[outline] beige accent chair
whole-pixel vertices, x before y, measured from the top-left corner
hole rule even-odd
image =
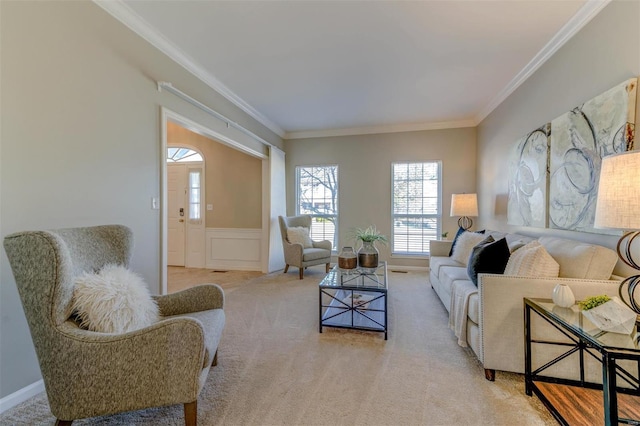
[[[325,270],[328,274],[330,268],[332,244],[329,240],[317,241],[313,241],[313,248],[305,248],[300,244],[291,244],[288,239],[287,234],[288,227],[304,227],[310,229],[312,218],[308,215],[297,216],[287,217],[279,216],[279,221],[286,265],[283,273],[287,273],[289,266],[295,266],[299,268],[299,278],[303,280],[304,269],[309,266],[324,264],[326,265]]]
[[[93,272],[110,263],[129,265],[133,240],[132,232],[124,226],[110,225],[93,227],[18,233],[6,236],[4,244],[15,278],[39,362],[51,411],[57,419],[56,425],[70,425],[73,420],[167,405],[184,404],[185,425],[196,425],[198,396],[206,380],[211,366],[217,364],[217,349],[225,322],[223,291],[218,285],[201,285],[176,293],[156,297],[162,319],[149,327],[122,334],[100,333],[81,329],[75,321],[71,310],[75,277],[85,271]]]

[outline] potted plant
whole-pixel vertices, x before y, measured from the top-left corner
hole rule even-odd
[[[378,251],[374,243],[379,242],[386,244],[388,241],[387,237],[378,231],[375,226],[370,226],[366,228],[356,228],[354,237],[362,242],[362,246],[358,252],[358,264],[360,268],[366,272],[375,272],[375,270],[378,266]]]

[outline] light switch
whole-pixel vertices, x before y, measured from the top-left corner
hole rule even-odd
[[[213,210],[213,206],[212,204],[208,204],[207,203],[206,208],[208,211],[212,211]]]

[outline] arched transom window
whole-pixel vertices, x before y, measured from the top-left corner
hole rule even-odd
[[[197,152],[191,149],[182,147],[169,147],[167,155],[167,163],[182,162],[202,162],[203,160],[202,156]]]

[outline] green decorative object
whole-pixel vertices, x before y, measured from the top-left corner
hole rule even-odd
[[[362,246],[358,252],[358,265],[361,270],[368,273],[374,273],[379,264],[379,254],[377,249],[375,246],[375,242],[379,242],[386,244],[388,240],[386,236],[382,234],[373,226],[370,226],[364,229],[356,227],[355,234],[356,239],[362,241]]]
[[[583,300],[578,302],[579,307],[583,310],[589,310],[601,305],[611,300],[610,296],[604,295],[595,296],[589,297]]]
[[[448,235],[448,231],[444,232],[441,235],[442,238],[445,239],[446,239]]]
[[[356,228],[355,233],[355,238],[363,242],[381,242],[386,244],[388,241],[387,237],[378,231],[375,226],[370,226],[364,229],[360,228]]]

